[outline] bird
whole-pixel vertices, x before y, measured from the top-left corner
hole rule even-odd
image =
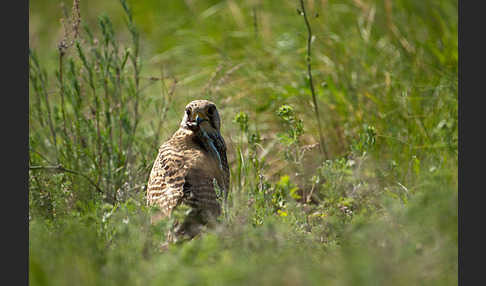
[[[192,239],[199,234],[207,226],[214,226],[217,219],[222,212],[221,200],[223,204],[226,208],[230,182],[230,175],[226,152],[226,146],[225,141],[220,132],[221,121],[217,107],[213,102],[206,100],[195,100],[186,105],[183,117],[178,130],[164,143],[160,146],[158,154],[152,167],[147,185],[146,197],[148,206],[157,206],[159,211],[152,216],[150,221],[154,224],[165,218],[173,219],[173,224],[167,235],[168,242],[178,242]],[[215,193],[218,188],[221,194]]]

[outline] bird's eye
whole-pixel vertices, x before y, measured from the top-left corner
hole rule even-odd
[[[191,113],[191,112],[190,108],[188,108],[186,109],[186,113],[189,117]]]

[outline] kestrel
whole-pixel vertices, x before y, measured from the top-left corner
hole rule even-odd
[[[153,223],[161,219],[174,217],[176,209],[188,209],[183,215],[182,224],[175,217],[174,230],[169,232],[169,240],[190,239],[197,235],[205,225],[211,225],[221,213],[221,206],[215,190],[215,182],[221,191],[225,206],[228,194],[230,174],[227,159],[225,142],[220,133],[220,127],[221,123],[218,111],[215,104],[206,100],[196,100],[191,102],[186,106],[184,115],[179,129],[174,133],[172,137],[159,148],[159,152],[151,171],[147,189],[147,204],[151,206],[159,206],[160,212],[151,218]]]

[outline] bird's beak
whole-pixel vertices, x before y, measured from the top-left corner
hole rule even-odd
[[[193,122],[194,120],[199,126],[202,122],[206,121],[209,121],[207,117],[203,114],[199,112],[198,112],[194,114],[195,116],[195,118],[193,118]]]

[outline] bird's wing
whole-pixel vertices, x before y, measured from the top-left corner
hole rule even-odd
[[[216,164],[208,164],[208,160],[212,160],[206,153],[201,155],[199,163],[195,164],[190,168],[186,177],[186,183],[184,187],[184,191],[185,195],[184,199],[184,203],[197,210],[205,212],[202,217],[206,217],[209,215],[213,217],[218,217],[221,213],[220,205],[218,201],[213,182],[213,179],[216,178],[218,170]]]
[[[224,193],[224,199],[226,200],[229,191],[230,177],[228,161],[227,162],[226,147],[225,142],[222,136],[218,134],[216,135],[211,134],[208,136],[210,136],[219,154],[221,162],[222,172],[222,176],[216,178],[218,182],[218,185],[223,189]]]
[[[157,157],[152,168],[147,188],[147,205],[156,205],[160,207],[163,216],[170,216],[172,211],[181,201],[184,194],[183,190],[188,169],[185,161],[184,151],[176,144],[170,140],[161,146]]]

